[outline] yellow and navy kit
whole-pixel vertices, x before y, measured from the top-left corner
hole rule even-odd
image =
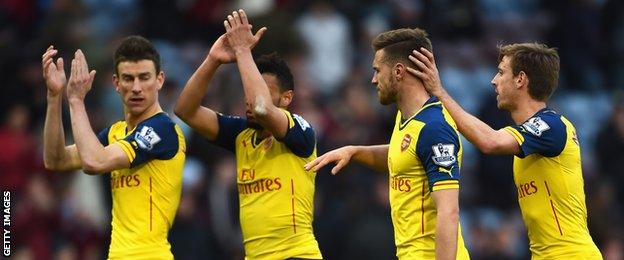
[[[580,147],[574,126],[565,118],[552,109],[544,108],[520,125],[506,127],[505,129],[514,136],[520,147],[520,152],[514,158],[514,180],[517,187],[519,203],[528,234],[533,259],[602,259],[600,254],[589,233],[587,226],[587,210],[585,202],[584,183],[582,172]]]
[[[271,136],[263,139],[259,137],[260,130],[249,127],[246,119],[218,114],[219,132],[215,143],[235,153],[237,162],[237,180],[240,208],[240,220],[243,236],[246,259],[285,259],[289,258],[318,259],[322,258],[312,227],[315,184],[315,172],[305,171],[303,166],[316,158],[316,141],[313,128],[301,117],[284,110],[288,120],[288,130],[283,140],[278,140]]]
[[[436,98],[432,96],[416,114],[409,118],[403,119],[401,112],[397,113],[395,125],[389,146],[388,156],[389,178],[389,188],[391,211],[397,249],[397,258],[402,259],[435,259],[435,242],[436,208],[431,193],[439,190],[450,189],[459,189],[460,170],[462,154],[462,148],[456,125],[450,115]],[[465,247],[461,233],[461,228],[458,229],[457,259],[470,259]]]
[[[181,130],[165,113],[161,112],[141,122],[133,129],[128,131],[126,122],[122,121],[115,123],[98,134],[98,138],[104,146],[113,145],[119,145],[127,155],[131,165],[129,169],[123,169],[112,171],[110,176],[112,193],[112,232],[109,253],[109,259],[173,259],[167,237],[175,217],[181,195],[182,181],[182,173],[185,157],[185,140]]]

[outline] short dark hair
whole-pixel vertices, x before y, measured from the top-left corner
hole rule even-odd
[[[284,92],[290,90],[294,90],[294,83],[293,76],[290,69],[284,59],[280,57],[274,51],[274,53],[263,55],[256,59],[256,64],[260,73],[262,74],[266,73],[274,75],[278,79],[280,92]]]
[[[157,73],[161,72],[160,60],[160,56],[158,52],[152,43],[144,37],[134,35],[124,38],[119,46],[116,50],[114,54],[114,58],[115,74],[119,73],[118,72],[118,67],[119,63],[127,61],[137,62],[141,60],[149,60],[153,61]]]
[[[408,57],[412,52],[414,50],[418,50],[422,47],[432,52],[432,45],[427,33],[423,29],[417,28],[412,29],[410,28],[403,28],[389,31],[380,34],[373,39],[372,46],[375,51],[384,50],[386,56],[385,57],[384,62],[389,62],[393,63],[400,62],[411,64],[411,62]]]
[[[544,44],[536,43],[516,43],[518,44],[499,45],[498,50],[499,54],[498,59],[499,63],[507,55],[510,59],[510,66],[515,77],[522,71],[526,74],[529,79],[528,90],[529,95],[534,99],[540,101],[547,101],[557,87],[560,67],[560,63],[559,56],[555,48],[550,48]]]

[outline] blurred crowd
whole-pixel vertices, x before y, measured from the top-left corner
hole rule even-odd
[[[490,81],[496,72],[498,44],[539,41],[558,48],[561,59],[560,84],[549,105],[571,120],[576,126],[582,149],[588,221],[591,234],[606,259],[624,259],[624,189],[617,184],[624,181],[624,130],[624,2],[616,0],[443,0],[429,1],[407,0],[346,0],[324,1],[270,0],[0,0],[0,70],[4,76],[0,98],[0,188],[12,192],[12,234],[13,256],[19,259],[98,259],[106,257],[110,235],[110,185],[108,176],[89,176],[79,172],[52,172],[44,170],[42,156],[42,131],[46,108],[46,91],[41,74],[41,54],[52,43],[68,62],[77,48],[84,50],[90,66],[98,71],[94,86],[86,98],[91,124],[97,132],[113,122],[123,119],[122,104],[112,85],[112,54],[121,38],[138,33],[154,42],[162,57],[167,82],[160,93],[160,104],[173,117],[173,105],[186,81],[207,54],[212,42],[223,32],[222,21],[233,9],[244,8],[256,30],[265,25],[270,29],[254,51],[256,55],[277,52],[288,61],[295,77],[295,96],[292,111],[306,118],[317,131],[319,154],[347,144],[379,144],[389,142],[396,108],[379,105],[375,88],[370,84],[372,54],[370,40],[382,31],[404,27],[421,27],[429,32],[444,85],[465,109],[497,128],[512,124],[509,115],[498,110]],[[179,259],[240,259],[244,256],[238,218],[238,203],[233,154],[212,145],[179,120],[188,142],[182,197],[176,219],[169,237],[174,255]],[[325,259],[393,259],[395,252],[388,198],[388,177],[358,165],[352,165],[336,176],[331,176],[328,169],[319,170],[316,181],[314,229]],[[464,150],[460,203],[463,235],[473,259],[526,259],[530,257],[526,232],[519,210],[513,181],[511,156],[484,156],[464,139]],[[204,104],[224,113],[244,115],[243,91],[236,67],[229,64],[219,70],[206,95]],[[67,137],[71,140],[68,112],[65,108],[64,121]]]

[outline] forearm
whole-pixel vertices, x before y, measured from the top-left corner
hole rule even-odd
[[[85,107],[84,100],[70,99],[69,103],[72,129],[74,139],[83,168],[84,169],[90,171],[95,171],[98,167],[106,159],[104,147],[97,138],[91,127]]]
[[[54,96],[48,94],[47,101],[47,108],[44,126],[44,164],[47,169],[54,170],[58,170],[59,165],[65,156],[65,141],[64,132],[62,124],[62,94]]]
[[[388,166],[387,162],[388,152],[388,144],[384,145],[364,146],[352,146],[349,148],[353,150],[352,159],[357,162],[383,173],[388,173]]]
[[[442,212],[438,212],[436,220],[435,243],[435,247],[436,259],[456,259],[457,249],[458,234],[459,218],[459,214],[456,212],[450,212],[446,213]]]
[[[207,90],[209,84],[220,64],[215,60],[210,58],[204,59],[204,61],[187,82],[178,99],[175,106],[175,111],[176,115],[183,119],[190,117],[194,112],[198,111],[201,105],[201,102]]]
[[[441,90],[441,94],[437,95],[449,112],[456,123],[459,131],[473,144],[481,151],[488,151],[491,147],[492,141],[496,141],[497,131],[493,129],[482,121],[464,110],[445,90]]]
[[[251,104],[252,111],[255,116],[264,116],[268,114],[268,110],[275,107],[272,102],[269,90],[266,83],[262,77],[253,59],[251,51],[247,50],[242,51],[236,51],[237,64],[241,77],[246,100]]]

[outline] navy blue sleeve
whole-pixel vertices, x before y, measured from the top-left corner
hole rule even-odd
[[[444,186],[448,184],[457,186],[460,177],[460,173],[458,155],[460,148],[460,141],[458,135],[452,127],[445,122],[441,121],[433,121],[425,125],[421,131],[418,140],[416,151],[418,157],[422,163],[428,177],[429,186],[430,190],[434,190],[434,186],[437,182],[444,181],[451,181],[451,183],[445,182]]]
[[[521,152],[516,156],[523,158],[532,154],[539,154],[548,157],[553,157],[559,155],[564,149],[567,137],[566,128],[559,115],[553,114],[542,114],[542,115],[531,118],[521,125],[511,126],[523,137],[524,141],[520,144]]]
[[[108,146],[109,144],[108,139],[108,135],[110,128],[110,126],[109,126],[98,133],[97,136],[98,139],[103,146]]]
[[[179,147],[179,139],[175,128],[175,124],[166,115],[162,114],[153,117],[139,124],[134,131],[127,136],[124,140],[131,145],[135,155],[133,159],[131,155],[131,168],[142,164],[150,160],[155,159],[165,160],[173,158],[177,152]]]
[[[219,125],[219,131],[216,139],[213,143],[217,145],[233,152],[235,151],[235,144],[236,138],[240,132],[247,128],[247,120],[240,117],[234,116],[228,116],[218,113],[217,112],[217,116]]]
[[[289,112],[285,111],[289,118],[289,123],[292,117],[293,126],[288,129],[283,141],[288,148],[296,155],[303,158],[309,157],[314,151],[316,143],[314,130],[308,122],[300,116]]]

